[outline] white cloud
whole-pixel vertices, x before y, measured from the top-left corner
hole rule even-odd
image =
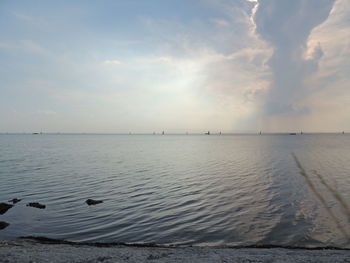
[[[14,12],[13,15],[17,18],[21,20],[23,20],[27,22],[34,22],[37,20],[32,16],[16,12]]]
[[[227,20],[218,18],[213,18],[215,19],[211,19],[212,22],[217,25],[222,26],[229,26],[230,24]]]
[[[12,12],[13,16],[17,18],[16,19],[24,23],[26,23],[26,25],[31,25],[35,27],[36,28],[44,29],[47,25],[48,27],[48,22],[45,18],[41,16],[28,14],[24,13],[16,12]]]
[[[121,64],[121,61],[117,60],[106,60],[102,63],[104,64],[111,65],[117,65]]]

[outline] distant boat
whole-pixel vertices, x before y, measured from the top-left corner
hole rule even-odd
[[[35,135],[38,135],[40,133],[37,132],[35,132],[31,134]]]
[[[263,133],[260,131],[259,134],[260,135]]]
[[[206,135],[210,135],[210,131],[209,131],[204,134]]]
[[[163,130],[162,133],[163,136],[165,134]]]
[[[302,130],[300,134],[303,134]]]
[[[289,133],[289,135],[296,135],[296,133]]]

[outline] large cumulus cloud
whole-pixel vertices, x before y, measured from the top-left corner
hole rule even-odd
[[[260,0],[254,16],[254,20],[257,34],[273,46],[273,54],[268,62],[268,64],[273,74],[272,78],[272,82],[266,95],[265,113],[269,115],[282,114],[301,114],[309,112],[309,108],[299,104],[299,100],[307,93],[307,87],[305,85],[305,79],[311,74],[317,70],[319,61],[323,55],[321,45],[317,45],[307,58],[304,55],[307,45],[307,40],[312,30],[327,19],[335,0]]]

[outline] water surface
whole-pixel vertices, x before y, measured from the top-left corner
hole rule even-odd
[[[350,135],[330,134],[298,135],[223,135],[219,136],[189,135],[0,135],[0,203],[16,197],[24,199],[4,215],[0,215],[0,221],[8,221],[11,225],[0,232],[0,238],[12,238],[29,235],[44,236],[75,241],[126,242],[196,245],[244,245],[267,244],[291,246],[327,246],[350,247],[350,221],[348,207],[350,203]],[[48,205],[46,209],[42,210],[24,206],[34,200]],[[103,204],[88,206],[83,202],[89,198],[105,200]],[[303,177],[292,155],[294,151],[308,177]]]

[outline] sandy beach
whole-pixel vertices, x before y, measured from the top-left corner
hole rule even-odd
[[[27,239],[18,239],[13,241],[0,241],[0,262],[30,262],[34,263],[45,262],[87,262],[91,263],[104,262],[104,263],[115,262],[183,262],[245,262],[319,262],[318,263],[350,262],[350,250],[324,249],[299,249],[277,248],[227,248],[205,247],[169,247],[147,246],[128,245],[94,244],[69,243],[49,242]]]

